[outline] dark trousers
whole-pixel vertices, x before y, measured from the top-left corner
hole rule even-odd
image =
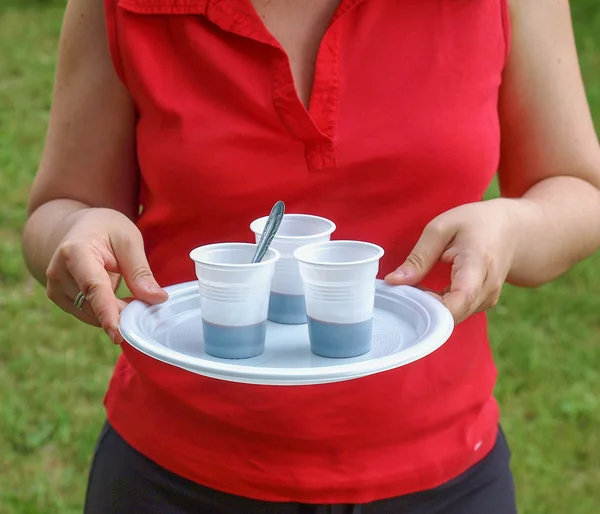
[[[515,497],[513,479],[509,466],[510,452],[502,430],[492,452],[476,465],[460,476],[437,488],[409,495],[361,505],[312,505],[293,503],[277,503],[258,501],[231,495],[209,489],[169,472],[148,459],[128,445],[107,423],[101,433],[91,467],[85,509],[85,514],[516,514]]]

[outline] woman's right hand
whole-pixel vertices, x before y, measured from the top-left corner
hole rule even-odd
[[[118,330],[120,312],[128,303],[124,300],[117,298],[115,292],[121,276],[135,298],[151,304],[163,303],[169,296],[157,283],[151,271],[145,254],[143,240],[140,232],[131,220],[116,210],[99,208],[89,208],[72,213],[78,218],[64,237],[54,253],[46,272],[48,297],[64,311],[89,324],[102,327],[115,345],[123,342]],[[81,311],[74,306],[74,300],[80,290],[86,298]]]

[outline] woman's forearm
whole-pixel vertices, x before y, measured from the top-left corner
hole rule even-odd
[[[544,179],[529,189],[521,199],[509,200],[515,202],[515,229],[520,233],[511,269],[507,278],[508,282],[517,286],[534,287],[547,283],[567,271],[578,262],[594,253],[600,246],[600,191],[590,183],[574,177],[561,176]]]
[[[46,203],[37,208],[29,217],[24,228],[23,239],[23,252],[25,261],[31,273],[42,285],[46,285],[46,271],[54,252],[69,230],[77,220],[79,215],[90,206],[77,201],[66,199],[58,199]]]

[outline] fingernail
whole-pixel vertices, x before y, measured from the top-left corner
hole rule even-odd
[[[110,339],[113,344],[117,344],[116,341],[116,333],[114,329],[108,329],[106,332]]]
[[[400,269],[397,269],[397,270],[391,273],[390,276],[392,278],[397,279],[401,279],[407,276],[407,274],[404,270]]]
[[[157,293],[162,292],[162,288],[160,287],[156,284],[153,283],[148,286],[148,290],[152,293]]]

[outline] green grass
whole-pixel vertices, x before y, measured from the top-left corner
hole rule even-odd
[[[64,2],[0,1],[0,199],[0,328],[0,514],[68,514],[81,512],[88,463],[103,416],[102,399],[117,352],[97,330],[79,324],[54,307],[25,271],[20,252],[20,236],[29,188],[41,151],[50,102],[56,49]],[[500,373],[497,393],[503,412],[503,423],[513,451],[513,464],[522,514],[593,514],[600,510],[600,329],[600,297],[593,287],[600,279],[600,257],[591,258],[554,283],[534,291],[506,288],[501,305],[491,313],[491,335]],[[595,0],[580,0],[573,5],[582,68],[596,121],[600,123],[600,9]]]

